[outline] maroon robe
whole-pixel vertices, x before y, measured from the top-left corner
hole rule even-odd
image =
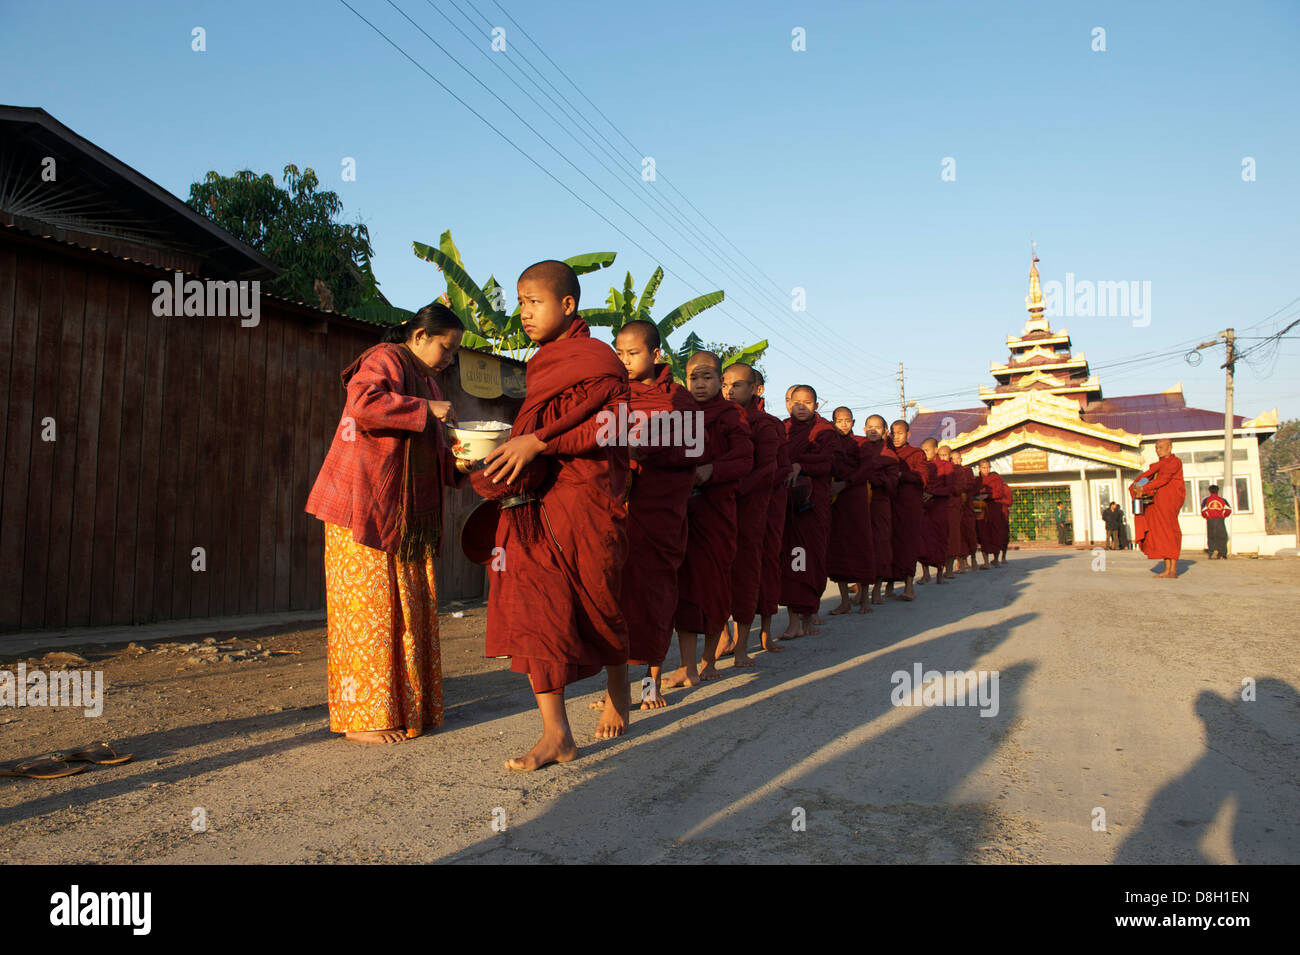
[[[686,555],[679,570],[677,605],[674,614],[675,628],[681,632],[719,634],[731,611],[731,572],[736,553],[737,539],[736,489],[740,481],[753,466],[753,447],[747,423],[739,406],[718,394],[706,402],[696,402],[696,409],[704,414],[704,451],[696,465],[712,464],[713,470],[710,480],[694,489],[688,501],[688,535]]]
[[[812,508],[795,514],[796,487],[789,492],[783,547],[781,601],[792,613],[809,614],[817,612],[826,584],[826,558],[830,529],[829,487],[835,452],[836,432],[832,424],[814,413],[808,420],[786,419],[785,424],[791,462],[800,464],[800,479],[809,478]]]
[[[870,458],[869,482],[868,486],[871,516],[874,559],[874,579],[890,579],[892,560],[892,520],[893,498],[896,492],[899,478],[899,459],[888,452],[888,447],[883,438],[874,442],[864,437],[860,439],[863,453]]]
[[[732,570],[731,616],[742,630],[748,631],[758,610],[764,555],[764,545],[768,528],[769,509],[778,463],[779,450],[784,442],[784,429],[779,421],[762,410],[756,396],[742,411],[750,432],[754,453],[752,469],[739,483],[736,493],[737,515],[737,548]]]
[[[845,583],[874,581],[875,563],[868,482],[872,466],[870,451],[864,447],[867,439],[841,433],[833,478],[845,483],[832,504],[830,537],[827,559],[827,575],[832,581]]]
[[[923,533],[921,560],[928,565],[941,568],[945,566],[949,552],[949,542],[951,530],[954,525],[959,529],[959,514],[953,509],[954,484],[952,463],[936,458],[927,462],[928,479],[925,490],[932,496],[924,502],[925,527]]]
[[[546,448],[513,484],[495,483],[480,470],[472,476],[475,491],[492,500],[528,491],[540,501],[502,511],[494,541],[502,560],[493,563],[486,628],[486,656],[511,656],[511,670],[528,674],[535,693],[555,691],[627,659],[627,631],[619,604],[621,576],[627,553],[626,512],[623,499],[628,467],[627,447],[599,438],[609,419],[630,396],[626,371],[609,345],[592,339],[584,321],[574,318],[562,339],[543,344],[526,366],[526,399],[514,422],[511,437],[531,433],[546,442]]]
[[[899,483],[893,502],[891,537],[893,552],[890,579],[901,580],[914,575],[917,562],[921,555],[924,518],[921,500],[928,476],[924,452],[919,448],[904,443],[903,447],[887,449],[900,461]]]
[[[999,474],[992,472],[986,477],[978,478],[974,495],[985,502],[984,517],[976,521],[979,546],[986,556],[995,556],[1001,552],[1006,534],[1006,521],[1001,502],[1007,489]]]
[[[791,464],[784,424],[780,419],[766,413],[763,398],[757,398],[755,406],[758,412],[763,414],[774,423],[779,442],[771,492],[769,499],[766,529],[763,542],[763,554],[758,602],[758,613],[763,616],[773,616],[778,612],[781,594],[783,541],[787,502],[787,491],[786,482],[791,470]]]
[[[620,602],[628,629],[630,664],[661,665],[670,647],[678,592],[678,574],[687,549],[687,503],[693,486],[694,472],[700,458],[689,457],[681,443],[666,447],[638,447],[630,466],[628,508],[628,559],[623,571]],[[631,382],[630,410],[651,414],[674,411],[692,415],[698,407],[687,390],[673,380],[671,365],[655,365],[655,383]]]
[[[973,504],[975,488],[978,483],[978,475],[967,466],[962,465],[957,468],[965,478],[965,486],[962,492],[962,513],[961,524],[962,546],[961,555],[973,557],[978,547],[978,540],[975,516]]]
[[[1135,538],[1143,553],[1150,559],[1178,559],[1181,551],[1182,532],[1179,522],[1179,514],[1185,499],[1182,462],[1176,455],[1171,454],[1155,462],[1134,481],[1129,490],[1132,496],[1152,496],[1155,500],[1141,513],[1142,523],[1135,519]],[[1138,488],[1135,482],[1145,477],[1150,479],[1144,487]]]
[[[946,557],[955,558],[963,556],[968,552],[963,549],[962,529],[963,509],[969,482],[969,470],[948,462],[951,477],[952,491],[949,501],[949,515],[948,532],[945,544]]]

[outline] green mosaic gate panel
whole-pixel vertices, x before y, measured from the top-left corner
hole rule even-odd
[[[1055,508],[1058,500],[1064,501],[1068,513],[1071,508],[1070,486],[1058,486],[1022,488],[1014,488],[1011,512],[1010,540],[1024,542],[1033,541],[1056,542]]]

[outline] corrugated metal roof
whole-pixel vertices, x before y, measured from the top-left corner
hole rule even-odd
[[[909,444],[918,445],[929,437],[944,441],[944,436],[967,433],[987,422],[988,408],[982,406],[978,408],[944,411],[929,411],[918,413],[910,423]]]
[[[1085,421],[1140,434],[1170,434],[1224,430],[1224,415],[1222,411],[1188,408],[1181,392],[1113,397],[1091,403],[1082,415]],[[1234,426],[1241,427],[1245,420],[1245,416],[1235,415]]]

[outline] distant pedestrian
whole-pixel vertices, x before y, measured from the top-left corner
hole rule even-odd
[[[1118,502],[1111,502],[1109,506],[1102,509],[1102,515],[1107,535],[1107,550],[1116,550],[1121,548],[1121,535],[1124,522],[1124,513],[1120,508]]]
[[[1230,516],[1232,511],[1226,500],[1219,496],[1219,487],[1211,484],[1208,495],[1202,502],[1201,516],[1207,520],[1207,550],[1210,559],[1214,559],[1215,553],[1219,554],[1220,558],[1225,559],[1227,555],[1228,539],[1226,527],[1226,518]]]
[[[1063,501],[1058,500],[1056,503],[1055,520],[1057,532],[1058,544],[1065,546],[1071,543],[1069,530],[1070,518],[1068,510],[1065,507]]]

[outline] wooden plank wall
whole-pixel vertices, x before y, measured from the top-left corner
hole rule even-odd
[[[171,619],[324,608],[323,528],[302,510],[343,410],[340,370],[378,339],[378,331],[333,323],[263,298],[260,326],[244,329],[237,318],[162,318],[152,315],[152,282],[163,275],[126,262],[0,236],[0,594],[0,632],[146,623]],[[449,493],[445,516],[447,541],[437,570],[442,600],[482,596],[484,573],[461,556],[454,537],[457,517],[478,498],[469,489]],[[518,400],[481,401],[461,391],[455,366],[443,375],[443,390],[462,418],[513,418]],[[205,549],[206,571],[193,570],[195,547]],[[54,420],[55,441],[41,440],[46,418]]]

